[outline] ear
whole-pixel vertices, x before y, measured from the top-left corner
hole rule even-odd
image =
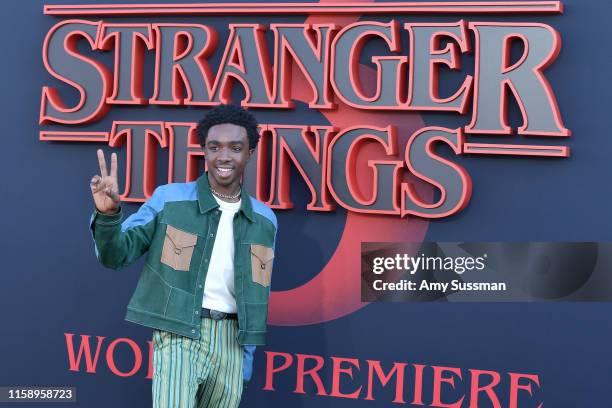
[[[249,149],[247,160],[248,161],[251,157],[255,150],[256,149]]]

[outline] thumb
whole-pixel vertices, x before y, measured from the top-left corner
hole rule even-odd
[[[110,197],[113,202],[117,203],[120,201],[120,197],[117,192],[110,188],[106,188],[105,191],[106,195]]]

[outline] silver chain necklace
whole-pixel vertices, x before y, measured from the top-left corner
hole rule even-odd
[[[233,195],[228,195],[218,192],[211,187],[210,188],[211,192],[215,195],[220,198],[232,200],[234,200],[240,196],[241,194],[241,190],[239,189],[237,193]]]

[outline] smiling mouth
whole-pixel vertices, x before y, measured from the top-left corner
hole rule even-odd
[[[219,167],[215,168],[217,174],[222,177],[226,177],[232,174],[233,170],[233,168],[217,168]]]

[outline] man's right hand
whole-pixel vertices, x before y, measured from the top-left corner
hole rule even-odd
[[[101,175],[95,175],[92,179],[90,185],[93,198],[98,211],[105,214],[112,214],[116,213],[120,203],[120,199],[118,191],[117,172],[117,157],[116,153],[112,153],[111,158],[111,166],[110,175],[108,175],[104,153],[101,149],[97,149],[97,153]]]

